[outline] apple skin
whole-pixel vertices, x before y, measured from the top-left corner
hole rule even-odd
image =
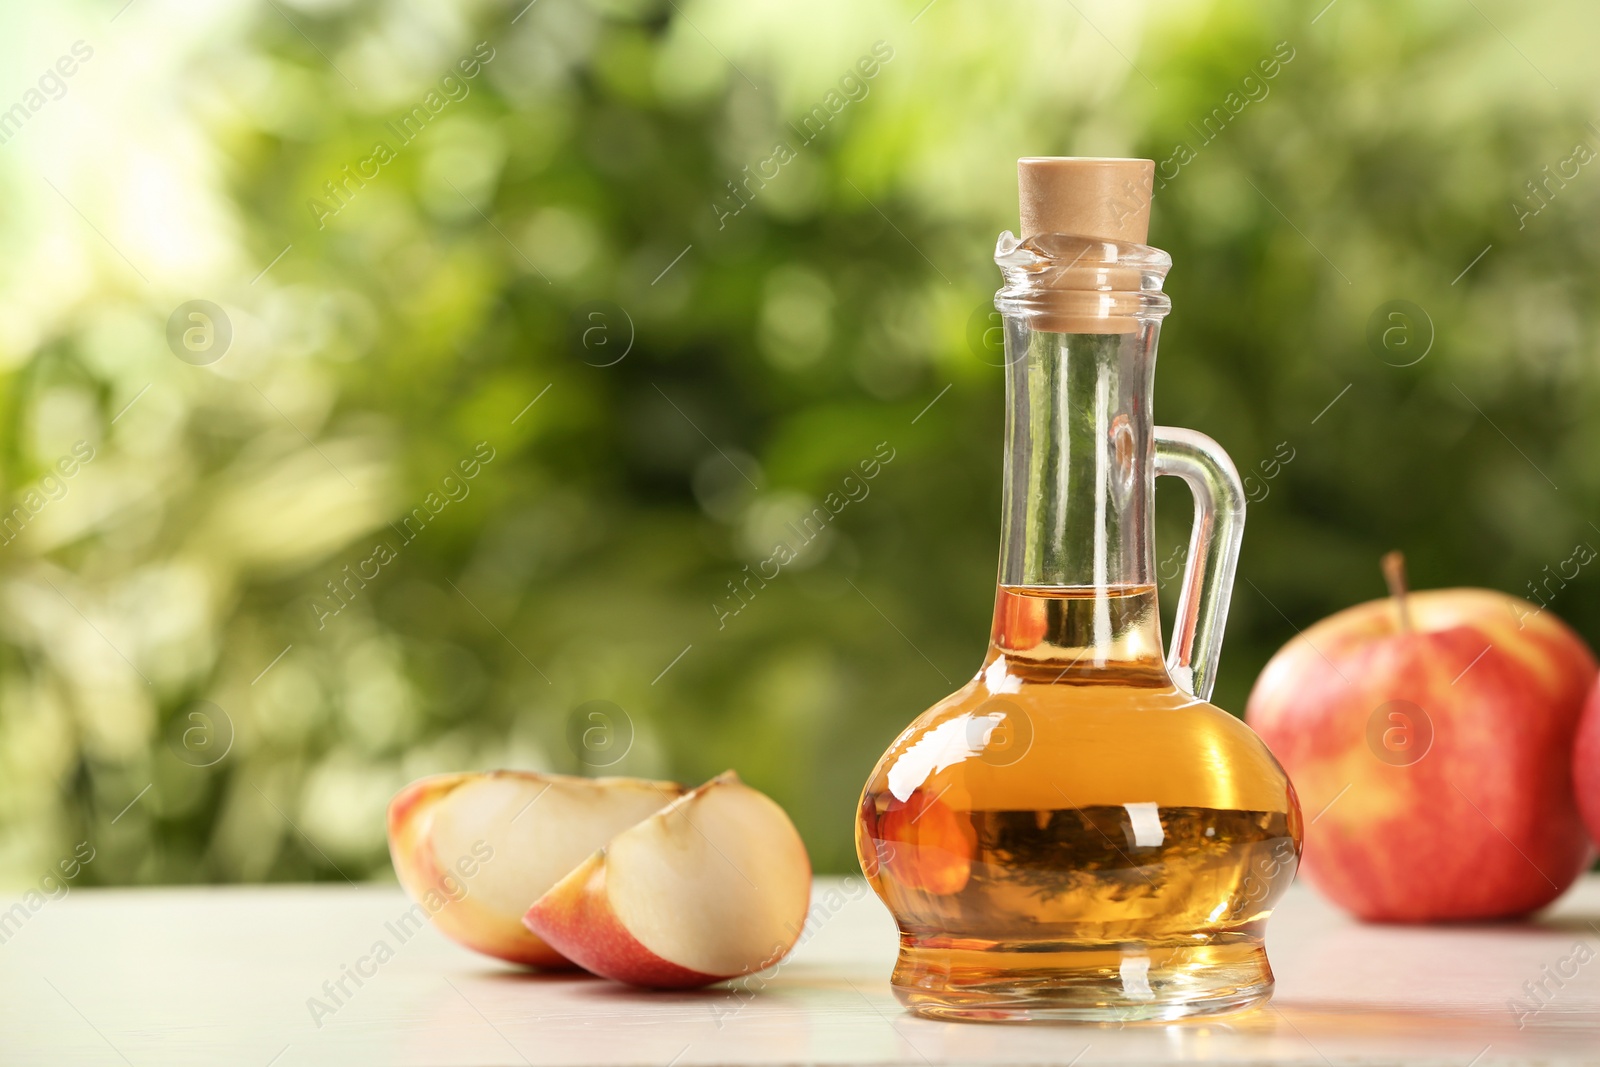
[[[1494,920],[1522,916],[1551,902],[1575,881],[1589,863],[1590,849],[1575,799],[1572,774],[1574,737],[1585,698],[1596,677],[1596,661],[1581,638],[1549,612],[1509,595],[1478,588],[1411,593],[1406,600],[1414,628],[1404,631],[1393,598],[1356,605],[1311,626],[1277,653],[1259,676],[1247,703],[1246,717],[1291,776],[1312,817],[1306,826],[1305,869],[1314,884],[1334,902],[1366,921]],[[1397,720],[1378,710],[1392,701],[1410,701],[1424,716]],[[1397,753],[1389,738],[1415,746]]]
[[[605,854],[599,851],[533,905],[523,920],[530,930],[537,929],[545,942],[558,947],[563,956],[590,973],[648,988],[669,989],[699,988],[721,980],[724,976],[709,975],[677,965],[652,953],[622,925],[612,908],[606,890]]]
[[[1600,842],[1600,682],[1590,690],[1574,746],[1573,779],[1580,811],[1592,841]]]

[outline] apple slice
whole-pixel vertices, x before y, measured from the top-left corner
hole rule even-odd
[[[389,803],[388,829],[391,857],[401,883],[418,905],[400,924],[403,932],[412,924],[421,926],[420,908],[447,936],[474,950],[512,962],[541,967],[569,967],[573,964],[520,922],[527,907],[607,840],[684,794],[682,785],[631,778],[587,778],[519,771],[496,771],[478,774],[449,774],[422,779],[407,786]]]
[[[596,974],[642,987],[692,988],[766,968],[786,955],[800,935],[809,905],[812,869],[802,839],[784,811],[767,796],[745,785],[729,770],[621,833],[565,877],[533,904],[523,922],[558,952]]]

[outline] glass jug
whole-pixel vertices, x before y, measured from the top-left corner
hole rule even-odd
[[[1245,503],[1237,472],[1217,443],[1193,431],[1152,426],[1151,393],[1158,329],[1170,305],[1161,289],[1171,257],[1145,244],[1154,164],[1144,160],[1024,159],[1019,163],[1024,240],[1003,232],[995,256],[1006,280],[995,301],[1004,318],[1007,402],[1001,559],[989,650],[975,679],[916,718],[880,760],[863,792],[855,838],[863,870],[900,925],[901,947],[891,984],[911,1011],[936,1018],[1116,1021],[1164,1019],[1239,1010],[1270,998],[1273,980],[1263,945],[1264,923],[1296,871],[1302,820],[1292,784],[1266,747],[1242,721],[1208,704],[1242,535]],[[1163,659],[1153,553],[1153,478],[1160,473],[1184,478],[1196,501],[1171,654]]]

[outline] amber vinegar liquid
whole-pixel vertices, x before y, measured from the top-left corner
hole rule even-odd
[[[903,1001],[921,1014],[956,1018],[1162,1018],[1248,1006],[1264,999],[1272,986],[1261,940],[1266,917],[1293,877],[1299,854],[1299,810],[1286,775],[1244,723],[1174,686],[1162,661],[1155,587],[1000,587],[989,653],[976,679],[920,716],[885,753],[863,795],[856,835],[862,866],[900,923],[903,950],[892,982]],[[1206,1004],[1195,1000],[1202,972]]]

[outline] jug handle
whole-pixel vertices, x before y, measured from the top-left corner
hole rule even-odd
[[[1186,428],[1154,427],[1154,473],[1183,478],[1192,492],[1195,510],[1185,570],[1174,621],[1174,633],[1165,666],[1176,685],[1202,700],[1210,700],[1245,526],[1246,498],[1237,470],[1225,451],[1210,437]]]

